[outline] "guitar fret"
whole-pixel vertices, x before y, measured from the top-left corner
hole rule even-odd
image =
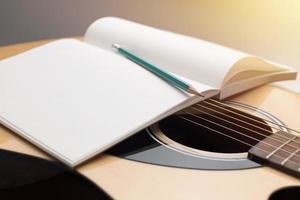
[[[273,155],[279,150],[286,145],[291,142],[298,137],[296,136],[294,136],[282,144],[270,153],[265,157],[268,159]]]
[[[297,149],[286,158],[281,162],[281,165],[283,165],[290,159],[297,154],[300,150],[300,148]],[[300,169],[300,168],[298,168],[298,172]]]
[[[279,131],[267,137],[253,147],[248,151],[248,158],[254,161],[262,164],[266,164],[270,166],[290,174],[296,177],[300,178],[300,159],[298,156],[300,152],[299,136],[294,135],[283,131]],[[286,140],[280,143],[274,140],[279,139],[278,134],[285,136]]]

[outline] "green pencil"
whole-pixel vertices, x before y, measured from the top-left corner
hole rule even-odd
[[[168,82],[172,85],[185,91],[192,94],[202,95],[191,85],[167,72],[157,67],[141,58],[135,55],[127,50],[123,48],[119,45],[117,44],[113,44],[112,47],[116,49],[120,54],[131,60],[145,68]]]

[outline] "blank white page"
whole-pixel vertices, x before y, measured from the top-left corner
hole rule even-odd
[[[78,164],[83,161],[104,150],[155,121],[164,113],[168,112],[178,105],[184,102],[190,97],[184,93],[177,90],[156,76],[119,55],[76,40],[60,40],[37,48],[0,62],[0,121],[4,124],[57,158],[71,166]],[[209,90],[209,86],[201,85],[197,89]]]
[[[117,43],[149,61],[158,65],[163,69],[204,84],[220,89],[224,78],[234,64],[241,59],[250,56],[245,53],[203,40],[190,37],[166,31],[161,30],[144,25],[122,19],[113,17],[105,17],[95,21],[88,29],[85,35],[86,42],[95,45],[104,49],[111,50],[111,43]]]

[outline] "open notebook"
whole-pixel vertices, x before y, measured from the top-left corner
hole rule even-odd
[[[99,153],[129,136],[157,121],[181,109],[205,98],[215,96],[221,99],[264,83],[278,80],[293,79],[297,74],[290,68],[276,65],[235,50],[201,40],[173,33],[160,30],[121,19],[109,17],[97,20],[87,30],[84,42],[70,39],[59,40],[31,50],[0,62],[0,119],[1,123],[70,166],[74,166]],[[193,96],[175,88],[143,68],[114,52],[111,47],[112,43],[117,43],[134,53],[167,71],[171,72],[197,87],[198,91],[203,91],[205,97]]]

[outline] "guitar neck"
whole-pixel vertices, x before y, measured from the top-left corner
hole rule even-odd
[[[249,159],[259,163],[264,164],[277,169],[294,176],[300,179],[300,137],[283,131],[279,131],[274,133],[258,143],[248,151],[248,157]]]

